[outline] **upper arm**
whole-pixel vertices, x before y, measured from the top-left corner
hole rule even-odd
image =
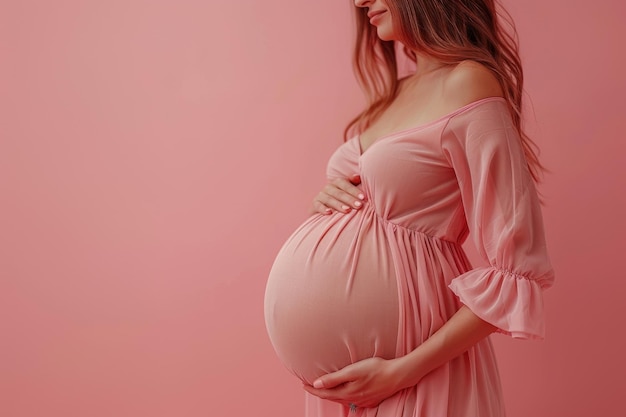
[[[503,92],[499,82],[494,73],[489,69],[480,63],[473,61],[463,61],[456,66],[448,75],[445,80],[443,92],[446,101],[454,107],[459,108],[478,100],[490,97],[503,97]]]
[[[450,286],[462,303],[480,318],[499,328],[503,333],[522,338],[542,338],[544,333],[543,304],[542,290],[551,286],[554,281],[554,273],[548,256],[540,204],[536,189],[525,159],[523,146],[507,107],[502,100],[491,100],[478,105],[451,118],[442,135],[442,149],[455,173],[458,183],[463,212],[478,252],[490,266],[475,268],[453,280]]]

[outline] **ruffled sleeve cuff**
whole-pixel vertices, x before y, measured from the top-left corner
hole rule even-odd
[[[472,312],[485,321],[497,327],[499,332],[515,338],[528,339],[543,339],[545,331],[543,299],[543,288],[550,286],[552,276],[551,272],[538,279],[531,279],[518,274],[492,267],[474,269],[454,279],[449,287]]]

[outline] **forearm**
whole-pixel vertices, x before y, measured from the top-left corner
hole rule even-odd
[[[400,388],[406,388],[417,384],[421,378],[438,367],[455,358],[480,341],[495,331],[497,328],[479,318],[468,307],[464,306],[441,327],[441,328],[414,350],[403,357],[394,360],[394,364],[399,380]]]

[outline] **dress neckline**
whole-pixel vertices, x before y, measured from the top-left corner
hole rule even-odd
[[[374,139],[367,149],[363,150],[360,133],[353,138],[357,143],[358,157],[361,158],[368,152],[370,148],[380,141],[392,137],[421,130],[430,127],[457,115],[486,102],[496,101],[507,102],[504,97],[495,96],[493,97],[489,97],[477,100],[467,104],[449,113],[428,122],[412,127],[389,133]]]

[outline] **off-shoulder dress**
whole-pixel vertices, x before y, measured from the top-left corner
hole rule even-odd
[[[476,101],[432,122],[381,137],[363,153],[358,135],[342,144],[330,158],[327,171],[328,180],[360,174],[362,182],[360,186],[367,200],[362,208],[348,213],[313,214],[290,236],[277,255],[267,283],[265,298],[265,319],[270,340],[286,368],[309,385],[318,377],[368,357],[394,358],[408,354],[435,332],[464,304],[477,315],[511,337],[531,339],[544,337],[543,290],[553,284],[554,276],[547,253],[538,196],[505,100],[497,97]],[[434,370],[413,387],[400,391],[374,408],[359,408],[350,414],[346,407],[306,394],[306,417],[502,417],[504,413],[499,376],[491,343],[488,337],[459,357]],[[472,268],[461,246],[469,234],[488,266]]]

